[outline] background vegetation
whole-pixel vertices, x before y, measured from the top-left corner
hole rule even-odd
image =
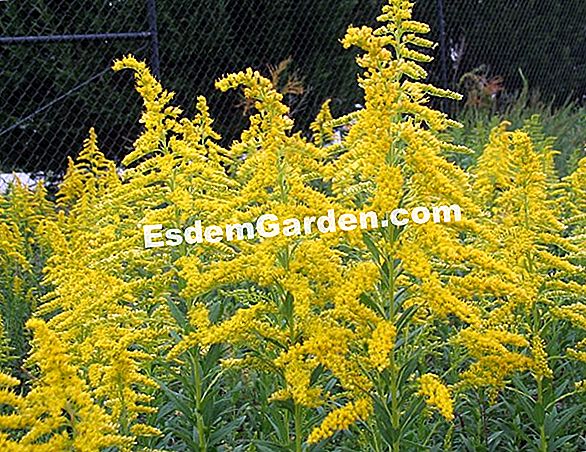
[[[197,2],[157,0],[162,80],[177,93],[179,102],[189,115],[195,113],[195,98],[205,94],[216,119],[216,127],[226,144],[236,137],[246,122],[245,106],[237,93],[220,94],[213,87],[213,82],[223,75],[247,67],[258,69],[267,76],[284,61],[290,61],[278,74],[280,88],[288,87],[285,94],[298,127],[305,130],[323,102],[330,97],[332,112],[339,115],[351,112],[362,97],[354,82],[356,72],[352,52],[344,51],[339,43],[349,23],[373,23],[382,3],[378,0],[305,1],[279,0],[270,2],[246,1],[209,1]],[[68,156],[73,156],[83,137],[80,131],[96,127],[106,156],[119,161],[129,150],[138,131],[136,102],[125,102],[131,81],[126,74],[112,74],[109,68],[114,59],[130,52],[143,59],[150,59],[149,41],[109,41],[95,42],[1,45],[0,50],[4,62],[0,75],[0,166],[3,170],[62,171]],[[586,81],[586,35],[581,18],[586,14],[584,1],[576,0],[537,2],[459,0],[445,2],[446,46],[430,52],[437,58],[430,66],[431,82],[454,89],[471,97],[471,104],[491,112],[505,109],[516,92],[522,89],[521,69],[531,90],[540,92],[540,101],[559,107],[569,98],[582,103]],[[87,3],[34,0],[26,3],[10,1],[0,3],[0,35],[7,36],[137,31],[148,30],[146,2],[142,0],[122,0]],[[415,7],[414,16],[432,26],[431,38],[438,42],[440,26],[436,0],[421,0]],[[446,101],[441,107],[455,115],[465,104]],[[54,104],[25,121],[18,122],[55,100]],[[442,70],[442,51],[446,56],[446,81]],[[461,85],[463,74],[469,74]]]

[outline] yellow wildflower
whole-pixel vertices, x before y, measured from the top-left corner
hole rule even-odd
[[[330,412],[325,418],[319,426],[312,430],[308,438],[308,443],[316,443],[331,436],[338,431],[346,429],[358,421],[367,419],[372,410],[372,404],[366,399],[358,399],[358,400],[350,402],[345,405]]]
[[[428,405],[437,409],[446,420],[450,421],[454,418],[453,407],[453,402],[449,388],[443,384],[438,376],[430,373],[422,375],[419,379],[419,383],[420,387],[419,394],[425,397]]]
[[[380,321],[372,333],[372,337],[368,341],[368,351],[371,365],[380,372],[384,370],[389,364],[389,355],[392,351],[396,334],[396,329],[394,325],[387,321]]]

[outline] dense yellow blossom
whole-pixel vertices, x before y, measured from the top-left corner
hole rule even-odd
[[[420,388],[419,393],[426,398],[424,399],[428,405],[437,409],[446,420],[450,421],[454,418],[453,409],[453,403],[449,389],[441,381],[437,375],[431,374],[423,374],[419,379]]]
[[[553,378],[553,373],[548,363],[548,356],[544,347],[544,342],[541,338],[536,336],[532,341],[531,345],[531,349],[533,357],[534,365],[534,372],[538,377]]]
[[[358,399],[332,411],[325,417],[320,426],[316,427],[311,433],[308,438],[308,443],[316,443],[331,436],[336,432],[348,428],[357,421],[364,420],[369,416],[372,409],[371,403],[365,399]]]
[[[310,128],[313,133],[313,138],[316,145],[321,146],[331,144],[334,139],[333,118],[330,109],[331,98],[323,103],[321,108],[314,121],[311,123]]]
[[[34,319],[29,321],[28,326],[34,331],[33,352],[30,359],[40,366],[41,376],[33,389],[23,399],[16,399],[14,405],[17,411],[12,415],[3,415],[0,424],[6,428],[10,418],[10,428],[21,428],[26,432],[18,442],[22,450],[29,448],[36,450],[43,447],[47,450],[65,450],[71,448],[82,451],[93,451],[110,446],[117,446],[126,449],[132,444],[132,440],[119,435],[113,418],[107,414],[105,410],[93,401],[88,387],[79,376],[79,369],[74,366],[65,345],[53,331],[41,320]],[[6,440],[6,446],[18,450],[17,446]],[[70,433],[57,431],[68,426]]]
[[[389,365],[389,355],[392,351],[396,334],[396,329],[394,325],[386,321],[380,321],[368,342],[368,349],[370,356],[370,361],[372,366],[379,371],[381,371]]]

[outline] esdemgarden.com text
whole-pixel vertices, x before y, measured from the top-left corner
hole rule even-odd
[[[380,220],[375,211],[361,212],[357,215],[353,213],[344,213],[338,216],[333,209],[328,210],[326,215],[320,216],[306,216],[301,219],[295,218],[288,218],[281,221],[276,215],[268,213],[259,216],[255,222],[231,223],[223,226],[213,225],[203,226],[201,220],[196,220],[193,224],[183,229],[175,228],[164,229],[162,224],[143,225],[144,248],[152,248],[170,246],[176,246],[184,244],[218,243],[222,241],[251,240],[257,236],[263,238],[270,238],[282,235],[288,237],[312,234],[317,231],[324,234],[338,231],[351,231],[357,229],[374,229],[387,227],[390,225],[403,226],[410,222],[421,224],[429,222],[440,223],[457,222],[461,220],[461,208],[455,204],[450,206],[416,207],[410,210],[399,208],[392,211]]]

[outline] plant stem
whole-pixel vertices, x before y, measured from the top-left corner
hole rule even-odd
[[[541,408],[542,412],[538,419],[539,423],[538,427],[540,436],[539,441],[539,448],[540,452],[548,452],[548,443],[545,428],[545,412],[546,408],[544,403],[543,388],[543,377],[536,374],[535,378],[537,385],[537,406]],[[539,308],[536,300],[533,305],[533,330],[532,332],[534,337],[540,338],[540,327],[541,313],[539,312]]]
[[[391,450],[394,452],[398,452],[400,449],[400,438],[398,434],[400,425],[400,420],[398,400],[398,392],[397,369],[393,350],[390,355],[391,362],[390,369],[391,409],[391,423],[393,430],[393,440]]]
[[[301,407],[297,402],[294,406],[294,412],[295,434],[295,452],[302,452],[302,439],[303,435],[302,430]]]
[[[202,377],[200,371],[200,367],[196,361],[197,360],[192,360],[192,365],[194,370],[195,394],[197,424],[198,440],[199,448],[202,452],[207,450],[205,435],[205,428],[203,420],[202,392]]]
[[[543,419],[541,419],[539,427],[540,437],[540,443],[539,448],[540,452],[548,452],[548,447],[547,436],[546,436],[544,419],[545,417],[545,409],[543,401],[543,386],[541,377],[537,377],[538,405],[541,406],[544,411]]]
[[[394,346],[390,353],[390,364],[389,369],[390,375],[391,409],[391,423],[393,430],[393,440],[391,446],[392,452],[398,452],[400,449],[400,436],[399,432],[400,426],[399,398],[398,377],[398,367],[395,358],[395,349]],[[385,255],[388,271],[387,276],[386,274],[388,291],[384,300],[388,303],[388,309],[385,310],[386,319],[396,325],[396,322],[399,309],[395,302],[395,277],[396,279],[394,256],[386,251]],[[385,237],[385,241],[393,247],[395,238],[392,232],[390,236]]]

